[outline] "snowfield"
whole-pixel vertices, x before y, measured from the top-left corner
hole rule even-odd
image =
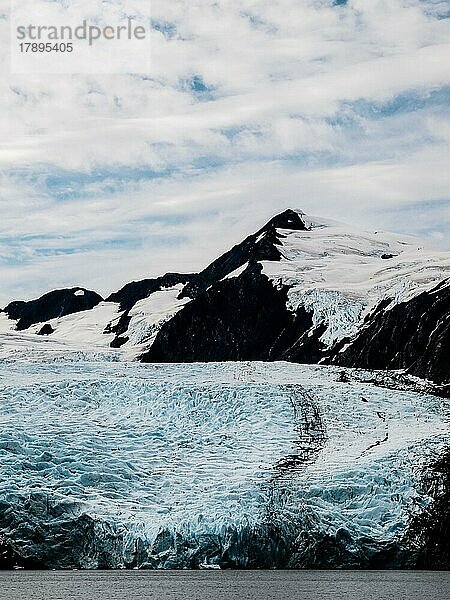
[[[263,261],[263,271],[276,285],[283,284],[289,286],[288,306],[293,312],[302,306],[314,313],[314,326],[324,324],[327,328],[320,339],[328,346],[355,333],[366,315],[382,301],[388,299],[391,305],[407,301],[424,291],[428,291],[450,276],[450,253],[427,246],[423,241],[414,237],[383,232],[361,232],[341,223],[302,215],[310,231],[295,231],[279,229],[282,259],[278,261]]]
[[[130,311],[131,318],[127,333],[129,340],[127,344],[127,357],[132,358],[138,356],[145,346],[152,343],[163,324],[175,315],[190,299],[188,298],[179,299],[178,297],[181,293],[184,286],[181,284],[155,292],[148,297],[136,303]],[[132,350],[128,349],[131,345]]]
[[[421,392],[392,390],[367,383],[372,374],[329,367],[273,363],[229,363],[153,365],[114,362],[114,356],[60,353],[53,341],[53,352],[43,353],[37,344],[22,354],[0,347],[0,426],[0,540],[20,555],[49,567],[99,568],[104,567],[169,568],[219,566],[369,566],[378,560],[391,567],[412,565],[417,549],[405,538],[411,518],[430,509],[433,500],[422,492],[421,481],[425,467],[438,459],[449,445],[449,400]]]

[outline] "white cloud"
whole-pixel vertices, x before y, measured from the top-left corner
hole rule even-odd
[[[433,93],[449,85],[449,19],[436,19],[429,3],[412,0],[352,0],[340,7],[327,0],[152,0],[152,15],[156,28],[152,36],[152,71],[147,75],[93,75],[25,76],[10,74],[0,81],[0,168],[2,172],[0,246],[1,303],[20,294],[35,294],[57,285],[85,283],[104,292],[110,291],[128,279],[172,269],[196,269],[258,226],[273,213],[290,206],[371,226],[419,232],[448,247],[448,162],[450,151],[449,122],[444,113],[443,101],[433,103]],[[2,38],[0,68],[9,73],[7,2],[0,0]],[[100,14],[103,5],[99,0],[61,4],[80,18]],[[112,1],[113,10],[139,11],[139,1]],[[427,227],[421,227],[408,207],[424,205]],[[206,89],[188,89],[194,75]],[[69,195],[61,199],[63,185],[71,187]]]

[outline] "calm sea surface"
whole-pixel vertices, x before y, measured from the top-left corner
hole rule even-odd
[[[0,599],[5,600],[143,600],[147,599],[198,600],[202,599],[227,600],[301,599],[306,600],[389,600],[450,600],[450,572],[421,572],[291,571],[240,571],[152,572],[148,571],[96,572],[45,572],[15,571],[11,572],[0,572]]]

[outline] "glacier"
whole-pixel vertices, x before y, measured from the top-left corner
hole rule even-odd
[[[431,514],[437,498],[424,485],[424,476],[449,449],[449,399],[434,395],[418,380],[390,372],[377,376],[373,372],[328,366],[254,362],[193,364],[140,364],[119,360],[116,352],[65,352],[57,343],[16,334],[14,346],[0,343],[0,547],[13,553],[16,563],[48,568],[183,568],[414,567],[421,552],[421,538],[412,525],[424,515]]]

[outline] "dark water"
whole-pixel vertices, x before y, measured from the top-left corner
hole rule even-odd
[[[259,600],[270,599],[293,600],[297,599],[310,600],[450,600],[450,572],[446,572],[334,571],[201,571],[191,572],[181,571],[63,572],[44,572],[14,571],[0,573],[0,600],[144,600],[148,599],[195,600],[206,599],[223,600]]]

